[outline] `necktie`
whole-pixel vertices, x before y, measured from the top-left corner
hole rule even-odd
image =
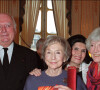
[[[7,52],[8,48],[3,48],[4,50],[4,54],[3,63],[3,67],[5,75],[7,75],[8,68],[9,66],[9,62]]]

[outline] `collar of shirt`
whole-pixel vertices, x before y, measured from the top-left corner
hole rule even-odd
[[[2,64],[3,62],[3,58],[4,52],[2,48],[4,47],[0,46],[0,59]]]
[[[7,54],[8,52],[9,64],[11,61],[12,53],[13,51],[14,43],[11,43],[9,47],[7,47],[8,49]],[[3,63],[4,51],[2,46],[0,46],[0,55],[1,63]]]

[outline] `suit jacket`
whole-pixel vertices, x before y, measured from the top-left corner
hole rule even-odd
[[[2,65],[0,62],[0,90],[23,90],[24,85],[27,77],[30,71],[37,67],[37,60],[35,52],[27,48],[14,43],[14,46],[12,55],[11,62],[9,66],[8,75],[7,73],[7,77],[6,79],[4,73]]]

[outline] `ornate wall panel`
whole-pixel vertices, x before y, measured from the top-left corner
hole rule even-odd
[[[100,1],[98,0],[86,0],[88,1],[84,0],[77,1],[79,0],[75,1],[73,1],[72,4],[72,35],[79,34],[81,34],[87,37],[90,33],[91,32],[92,32],[94,28],[95,30],[95,28],[100,26],[99,23],[100,25]]]

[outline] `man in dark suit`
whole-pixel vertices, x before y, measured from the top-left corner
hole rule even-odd
[[[35,52],[25,47],[19,45],[15,43],[14,44],[14,39],[16,32],[16,24],[13,18],[10,16],[6,14],[1,13],[0,16],[0,90],[23,90],[24,84],[27,77],[30,71],[37,67],[37,60]],[[2,48],[8,48],[7,52],[8,56],[8,63],[9,63],[8,67],[5,68],[7,68],[6,75],[3,67],[4,64],[3,60],[4,56],[4,49]]]

